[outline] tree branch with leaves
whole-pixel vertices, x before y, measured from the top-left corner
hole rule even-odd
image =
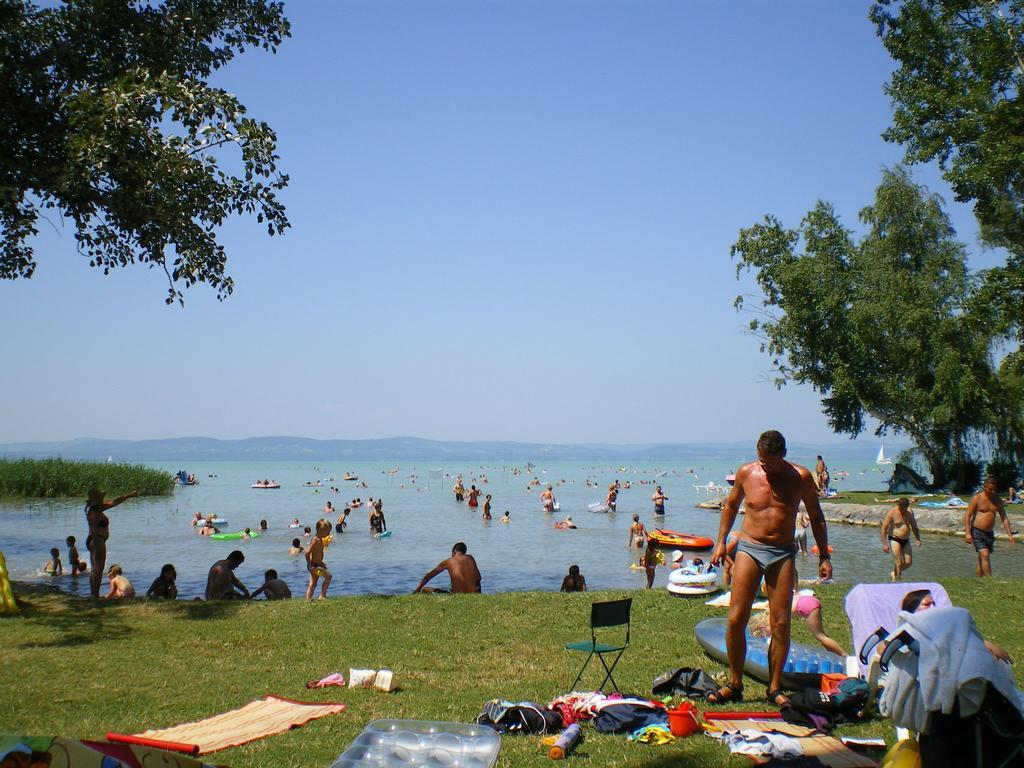
[[[273,52],[290,33],[282,3],[262,0],[168,0],[162,3],[139,3],[128,0],[68,0],[59,6],[42,8],[27,0],[0,2],[0,102],[7,106],[0,130],[0,278],[30,278],[37,267],[32,242],[42,212],[52,209],[72,222],[78,251],[103,272],[141,262],[163,269],[168,279],[167,303],[183,302],[183,290],[203,281],[215,289],[220,300],[232,293],[234,283],[226,271],[227,255],[216,233],[230,215],[254,215],[272,237],[290,226],[277,194],[288,185],[288,176],[278,171],[277,136],[267,124],[250,118],[238,98],[207,83],[211,74],[248,48],[258,47]]]

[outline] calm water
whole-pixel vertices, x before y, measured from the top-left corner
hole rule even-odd
[[[261,583],[264,570],[274,567],[297,595],[305,591],[306,575],[303,558],[287,555],[291,540],[302,533],[287,527],[294,517],[312,526],[329,499],[339,511],[355,496],[381,498],[392,537],[378,541],[369,535],[365,509],[352,512],[346,534],[336,536],[325,558],[335,577],[329,594],[408,593],[424,574],[449,554],[453,543],[464,540],[482,568],[484,592],[558,589],[570,563],[578,563],[591,588],[643,588],[644,574],[627,568],[637,555],[625,545],[633,512],[650,528],[659,526],[715,538],[719,514],[693,507],[706,493],[693,488],[711,481],[718,484],[745,459],[738,455],[735,460],[676,465],[634,464],[624,467],[583,463],[538,463],[533,472],[544,483],[552,482],[561,511],[550,516],[541,512],[537,489],[526,490],[528,478],[498,464],[433,464],[418,462],[325,464],[273,463],[197,463],[185,466],[156,465],[173,472],[181,467],[197,475],[200,485],[176,488],[173,497],[132,500],[112,510],[107,564],[119,563],[142,595],[166,561],[176,564],[180,597],[202,595],[209,566],[237,547],[247,555],[236,575],[252,590]],[[86,560],[84,499],[71,502],[0,502],[0,545],[15,579],[49,581],[40,571],[51,547],[59,547],[67,568],[65,536],[76,535],[80,552]],[[888,555],[881,553],[877,529],[834,525],[829,528],[837,581],[884,581],[890,569]],[[973,573],[974,550],[955,537],[928,536],[909,576],[917,581]],[[222,531],[237,531],[266,519],[270,530],[257,540],[216,542],[200,536],[190,522],[196,511],[228,519]],[[454,501],[450,488],[460,471],[467,487],[474,482],[493,496],[493,521],[482,522],[480,513]],[[837,483],[840,489],[880,489],[884,476],[866,462],[863,467],[837,465],[829,469],[851,473]],[[634,486],[620,493],[618,514],[590,513],[586,505],[603,500],[605,487],[616,478]],[[993,559],[999,575],[1024,576],[1024,557],[1000,543]],[[666,517],[655,522],[650,496],[656,481],[670,497]],[[87,595],[87,578],[59,578],[61,589]],[[265,477],[281,482],[281,490],[252,490],[251,483]],[[579,530],[554,530],[553,522],[571,514]],[[813,577],[813,560],[798,562],[807,577]],[[368,486],[340,480],[348,470]],[[656,588],[667,584],[667,570],[658,569]],[[506,508],[512,514],[509,526],[497,521]],[[304,487],[304,481],[325,481],[322,488]],[[443,573],[431,584],[448,586]],[[793,456],[794,461],[809,463],[814,457]],[[444,477],[430,477],[430,470],[441,468]]]

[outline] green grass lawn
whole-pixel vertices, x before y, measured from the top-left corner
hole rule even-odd
[[[586,638],[591,600],[622,597],[624,592],[569,594],[532,592],[471,596],[424,595],[343,597],[321,602],[210,604],[198,602],[106,604],[15,586],[26,606],[18,617],[0,618],[0,721],[5,731],[99,739],[109,730],[131,733],[203,718],[237,707],[268,693],[304,700],[347,702],[348,712],[208,757],[209,761],[232,766],[294,766],[327,768],[369,721],[380,718],[472,721],[490,697],[545,702],[567,690],[583,657],[568,657],[561,649],[566,641]],[[648,695],[655,675],[682,666],[701,667],[720,678],[725,668],[702,653],[692,635],[693,624],[722,611],[659,591],[634,593],[632,643],[615,673],[624,690]],[[596,734],[588,725],[577,759],[599,766],[748,766],[748,758],[734,757],[708,737],[696,736],[660,748],[628,743],[625,736]],[[983,634],[1004,646],[1014,658],[1024,658],[1023,618],[1018,610],[1009,611],[1021,589],[1018,581],[951,579],[945,585],[955,603],[971,609]],[[352,667],[393,669],[402,690],[388,694],[369,689],[336,688],[306,691],[305,682]],[[536,736],[505,736],[499,761],[500,766],[540,766],[550,764]],[[821,588],[826,629],[848,647],[851,643],[842,604],[848,585]],[[881,719],[840,730],[844,733],[893,738],[893,728]],[[747,708],[763,709],[764,686],[747,679]],[[802,622],[794,622],[795,638],[810,640]],[[596,687],[598,677],[583,680]]]

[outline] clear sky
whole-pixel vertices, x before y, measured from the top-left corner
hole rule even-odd
[[[283,196],[293,228],[282,238],[268,238],[254,219],[235,219],[221,231],[237,291],[223,304],[203,285],[186,293],[186,307],[166,307],[163,272],[138,267],[105,276],[76,254],[71,230],[56,220],[37,238],[38,273],[29,281],[0,282],[0,318],[5,328],[0,383],[0,442],[61,440],[81,436],[135,439],[201,435],[224,438],[280,434],[327,438],[414,436],[440,439],[575,442],[725,441],[752,439],[764,428],[777,427],[793,440],[834,441],[812,390],[790,386],[779,393],[769,382],[768,362],[731,302],[752,283],[737,281],[729,249],[740,231],[771,212],[793,227],[819,198],[832,202],[849,228],[901,151],[880,139],[892,112],[882,88],[893,66],[867,18],[868,4],[851,0],[723,3],[631,0],[342,0],[288,3],[294,33],[275,57],[255,50],[236,59],[216,80],[278,131],[283,168],[292,178]],[[944,197],[977,268],[999,259],[979,249],[971,211],[955,204],[933,168],[915,174]]]

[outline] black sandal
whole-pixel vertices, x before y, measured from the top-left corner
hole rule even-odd
[[[713,704],[722,704],[730,702],[741,702],[744,688],[743,684],[734,684],[730,683],[720,687],[717,691],[709,692],[705,697],[706,701]]]
[[[766,693],[766,702],[781,709],[791,706],[791,702],[782,689],[777,689]],[[780,698],[783,701],[780,703]]]

